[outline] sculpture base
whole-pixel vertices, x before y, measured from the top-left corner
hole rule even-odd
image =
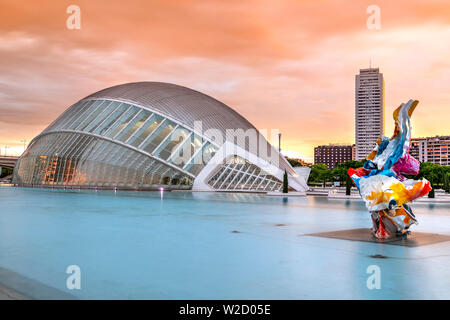
[[[307,234],[305,236],[310,236],[339,239],[344,240],[357,241],[379,243],[409,247],[415,247],[439,243],[447,241],[450,241],[450,235],[445,235],[430,233],[416,232],[412,232],[406,237],[394,237],[386,239],[381,239],[374,237],[371,229],[365,228],[361,228],[359,229],[342,230],[338,231]]]

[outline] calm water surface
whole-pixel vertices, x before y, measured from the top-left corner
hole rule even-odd
[[[0,283],[33,298],[118,299],[411,299],[450,299],[450,242],[412,248],[397,246],[314,237],[306,235],[310,233],[370,227],[370,217],[361,201],[334,200],[323,197],[291,198],[270,197],[256,194],[236,194],[167,192],[162,196],[157,192],[70,191],[4,187],[0,188]],[[420,222],[412,231],[432,232],[450,235],[450,205],[414,204],[413,208]],[[81,269],[81,290],[66,289],[66,267],[77,264]],[[378,265],[381,270],[381,290],[369,290],[365,284],[369,275],[365,272],[370,265]],[[369,256],[378,254],[388,258],[374,259]]]

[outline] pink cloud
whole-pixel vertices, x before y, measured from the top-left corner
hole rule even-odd
[[[129,1],[129,5],[108,1],[78,1],[82,15],[82,29],[77,31],[66,30],[65,24],[67,1],[42,1],[25,6],[13,1],[3,1],[0,22],[0,144],[21,145],[20,139],[30,140],[72,103],[97,90],[120,83],[143,80],[172,82],[199,90],[228,104],[261,129],[279,129],[283,134],[283,145],[287,150],[300,153],[311,159],[314,145],[332,142],[353,143],[354,93],[354,75],[372,59],[374,65],[381,68],[386,80],[386,135],[392,132],[391,113],[396,106],[412,97],[421,101],[413,119],[414,135],[448,134],[450,66],[448,62],[450,27],[450,4],[445,1],[378,1],[381,11],[382,29],[378,31],[367,30],[365,9],[372,2],[324,1],[284,1],[280,2],[255,0],[237,2],[220,1]]]

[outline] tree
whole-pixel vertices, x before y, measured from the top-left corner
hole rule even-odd
[[[333,170],[333,173],[335,176],[340,178],[339,181],[344,182],[346,179],[347,173],[349,168],[358,168],[363,166],[366,160],[358,161],[350,160],[352,161],[348,161],[337,164]]]
[[[334,179],[334,177],[331,171],[329,170],[323,170],[325,171],[321,171],[319,175],[321,181],[322,181],[324,189],[326,186],[326,182],[333,181]]]
[[[442,178],[441,176],[442,184],[442,188],[445,192],[450,193],[450,167],[448,166],[441,166],[441,172]]]
[[[333,175],[337,182],[338,181],[342,182],[346,181],[346,176],[348,176],[347,171],[348,171],[348,167],[347,169],[346,166],[341,163],[341,164],[336,165],[332,172]]]
[[[288,162],[289,162],[292,167],[299,167],[303,166],[302,163],[301,163],[298,161],[294,159],[288,158],[286,158]]]
[[[314,164],[311,168],[311,172],[307,183],[318,182],[322,182],[324,187],[327,181],[334,181],[334,179],[343,183],[347,181],[348,176],[347,172],[349,168],[358,168],[363,166],[366,160],[358,161],[351,160],[349,161],[337,164],[333,170],[329,170],[325,164]],[[352,183],[350,180],[350,186]]]
[[[309,177],[308,181],[311,182],[322,182],[324,177],[326,176],[326,172],[331,172],[325,164],[318,163],[320,164],[314,164],[311,168],[310,176]]]
[[[423,178],[427,179],[430,183],[432,190],[428,193],[428,197],[430,198],[434,198],[435,196],[435,189],[441,181],[440,182],[442,175],[443,170],[444,170],[442,166],[429,162],[422,162],[420,166],[419,174],[415,177],[412,178],[416,179],[420,179]]]
[[[13,174],[13,169],[9,168],[3,167],[0,166],[1,169],[0,174],[0,178]]]
[[[348,175],[348,169],[351,168],[358,168],[363,166],[366,160],[358,161],[350,160],[352,161],[348,161],[337,164],[333,170],[333,176],[339,181],[344,184],[345,182],[346,190],[346,194],[349,195],[351,194],[351,189],[353,185],[353,182]]]
[[[444,172],[444,176],[443,181],[444,179],[444,184],[443,188],[445,192],[450,193],[450,174],[446,172]]]
[[[285,170],[283,178],[283,193],[288,193],[288,175],[286,171],[287,170]]]
[[[347,175],[346,178],[346,195],[351,195],[351,188],[353,183],[349,175]]]
[[[435,189],[431,183],[432,188],[429,192],[428,194],[428,198],[435,198]]]

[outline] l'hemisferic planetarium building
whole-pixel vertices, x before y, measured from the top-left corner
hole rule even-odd
[[[156,82],[139,82],[120,85],[105,89],[88,96],[70,107],[33,140],[18,161],[14,172],[13,183],[20,186],[40,186],[152,190],[157,189],[189,189],[201,191],[281,191],[284,172],[288,173],[290,190],[305,191],[307,187],[304,177],[298,175],[283,156],[243,117],[226,105],[209,96],[188,88],[172,84]]]

